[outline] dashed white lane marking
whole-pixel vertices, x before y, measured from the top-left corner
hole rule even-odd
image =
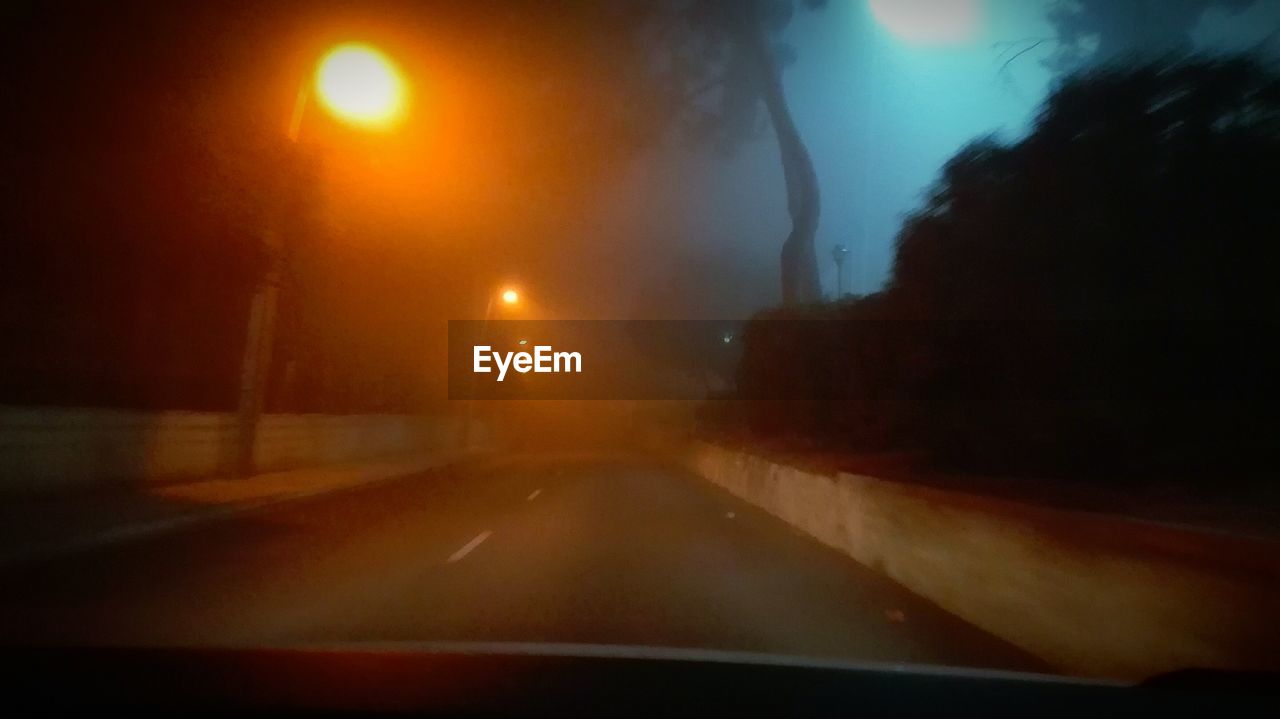
[[[735,518],[736,514],[732,511],[728,511],[727,513],[726,511],[726,517],[730,519],[731,519]]]
[[[527,501],[531,501],[535,499],[540,494],[542,490],[539,488],[530,493],[527,498]]]
[[[451,555],[447,561],[452,564],[462,559],[473,550],[491,536],[492,532],[487,529],[479,534],[469,542]]]

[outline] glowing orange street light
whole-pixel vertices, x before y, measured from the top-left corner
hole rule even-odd
[[[288,131],[289,140],[297,141],[313,85],[323,106],[334,116],[345,123],[367,130],[388,130],[399,124],[407,114],[408,96],[407,84],[399,69],[391,59],[372,45],[356,42],[346,42],[330,48],[317,63],[313,77],[304,79],[298,91]]]
[[[501,311],[501,307],[494,307],[500,305],[508,307],[513,307],[519,304],[522,298],[519,292],[515,287],[508,286],[492,292],[488,295],[483,321],[486,324],[494,315],[496,309]]]
[[[338,118],[353,124],[374,129],[382,129],[394,124],[403,116],[405,109],[405,84],[399,71],[388,57],[372,46],[360,43],[345,43],[330,50],[321,60],[316,71],[315,84],[320,100]]]

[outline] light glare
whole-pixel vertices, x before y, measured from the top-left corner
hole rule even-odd
[[[404,82],[392,61],[372,46],[356,43],[347,43],[333,48],[320,62],[316,76],[316,86],[320,99],[338,117],[349,122],[366,126],[385,127],[396,123],[403,115],[405,100]]]
[[[926,45],[957,44],[971,40],[977,31],[981,12],[982,0],[869,0],[870,9],[876,20],[894,35],[910,43]]]

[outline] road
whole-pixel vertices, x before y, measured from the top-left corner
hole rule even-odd
[[[269,507],[261,511],[3,572],[0,576],[0,642],[281,645],[348,642],[497,641],[614,644],[747,651],[877,662],[898,662],[1043,670],[1040,662],[938,608],[708,483],[651,459],[625,455],[558,454],[483,458],[461,466]]]

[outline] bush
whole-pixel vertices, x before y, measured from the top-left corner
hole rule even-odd
[[[1079,75],[1053,93],[1028,137],[1010,146],[983,138],[949,160],[926,205],[906,222],[899,236],[891,282],[885,292],[852,302],[766,311],[748,325],[737,384],[740,398],[777,400],[746,404],[740,422],[758,434],[791,433],[854,449],[924,449],[942,466],[970,470],[1096,475],[1102,468],[1162,471],[1267,455],[1276,429],[1273,334],[1280,311],[1277,181],[1280,171],[1280,79],[1246,58],[1215,62],[1193,61]]]

